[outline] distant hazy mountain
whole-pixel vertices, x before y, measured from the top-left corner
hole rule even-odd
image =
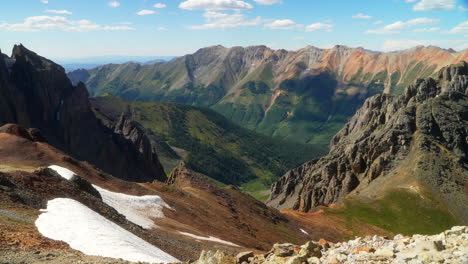
[[[327,144],[331,138],[348,120],[362,104],[367,97],[380,93],[401,93],[405,87],[416,79],[430,76],[444,66],[463,60],[468,60],[468,53],[448,51],[435,47],[419,47],[397,52],[383,53],[369,52],[362,48],[352,48],[344,46],[336,46],[330,49],[321,49],[309,46],[297,51],[273,50],[265,46],[241,47],[226,48],[221,46],[215,46],[202,49],[193,54],[180,57],[169,62],[150,65],[131,63],[119,65],[105,65],[84,72],[73,72],[68,75],[73,82],[82,81],[86,83],[92,97],[108,93],[127,99],[143,101],[168,101],[213,108],[232,120],[241,125],[267,135],[315,144]]]
[[[97,56],[95,57],[73,58],[58,58],[53,61],[55,61],[64,67],[67,72],[79,69],[91,69],[102,65],[109,64],[120,64],[124,63],[133,62],[139,63],[147,65],[152,64],[159,62],[164,62],[172,60],[175,56]]]

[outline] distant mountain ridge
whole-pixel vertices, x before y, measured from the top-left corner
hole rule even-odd
[[[403,51],[384,53],[369,52],[362,48],[352,48],[338,45],[330,49],[321,49],[309,46],[297,51],[273,50],[265,46],[239,47],[226,48],[222,46],[212,46],[168,62],[151,65],[140,65],[132,63],[117,65],[106,65],[84,72],[71,72],[68,77],[74,82],[85,81],[92,97],[108,93],[125,99],[143,101],[168,101],[213,108],[238,124],[265,134],[307,143],[324,144],[340,129],[362,104],[366,98],[378,93],[402,93],[405,87],[417,79],[431,76],[444,66],[468,59],[468,52],[453,52],[434,47],[417,47]]]

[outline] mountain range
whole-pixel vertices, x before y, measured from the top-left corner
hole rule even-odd
[[[21,46],[16,44],[10,57],[0,53],[0,255],[5,263],[34,263],[40,261],[54,263],[123,263],[127,261],[175,262],[199,259],[196,263],[270,263],[321,263],[337,263],[343,257],[352,262],[363,256],[366,260],[391,262],[401,258],[407,261],[464,260],[467,227],[453,227],[467,224],[468,146],[468,63],[464,59],[466,54],[429,47],[394,53],[374,53],[340,46],[327,50],[305,48],[316,53],[314,68],[294,63],[292,68],[286,67],[285,60],[304,59],[300,52],[272,51],[266,47],[234,48],[212,47],[167,63],[108,65],[90,71],[84,70],[67,75],[63,67]],[[258,134],[229,120],[229,116],[215,112],[229,98],[234,98],[231,105],[242,104],[242,91],[252,93],[249,98],[257,100],[279,93],[268,105],[267,117],[279,108],[293,110],[290,116],[304,115],[318,124],[332,124],[338,132],[331,140],[329,154],[319,157],[325,150],[322,145],[292,143],[281,139]],[[175,81],[185,80],[184,74],[196,80],[216,80],[218,85],[167,83],[171,88],[161,98],[142,95],[155,90],[142,90],[144,82],[134,79],[155,69],[163,71],[158,78]],[[101,81],[124,74],[135,98],[106,89],[87,88],[97,70],[101,74]],[[246,86],[236,86],[243,71],[247,78],[253,64],[264,60],[270,64],[271,83],[254,79]],[[267,194],[260,191],[280,175],[266,203],[259,201]],[[330,115],[326,107],[334,108],[331,117],[319,122],[310,110]],[[182,91],[183,102],[156,102]],[[275,124],[298,130],[297,119],[292,118]],[[331,130],[321,134],[312,129],[308,137],[328,138]],[[394,72],[401,65],[412,68],[399,73],[411,80],[396,76]],[[208,103],[220,90],[224,93],[218,102]],[[384,79],[375,80],[381,71],[388,71]],[[173,71],[177,63],[184,65],[181,71]],[[104,68],[112,69],[113,74],[101,72]],[[87,85],[78,80],[85,76]],[[439,235],[427,237],[413,234]],[[417,54],[420,60],[413,64]],[[295,140],[303,143],[311,140]]]
[[[396,94],[402,93],[405,87],[417,79],[431,76],[443,67],[464,60],[468,60],[468,52],[456,52],[431,46],[427,47],[421,46],[399,52],[381,53],[370,52],[361,48],[352,48],[338,45],[330,49],[321,49],[310,46],[296,51],[273,50],[265,46],[239,47],[226,48],[220,45],[201,49],[193,54],[180,57],[168,62],[145,66],[134,63],[101,66],[90,70],[77,70],[67,74],[74,84],[80,81],[86,84],[92,97],[108,93],[124,99],[140,101],[167,101],[212,108],[238,124],[263,134],[304,143],[326,145],[363,103],[366,98],[379,93]]]

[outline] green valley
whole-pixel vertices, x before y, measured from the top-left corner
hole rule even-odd
[[[174,103],[152,102],[139,102],[127,101],[108,95],[91,99],[92,104],[99,117],[106,122],[116,122],[122,113],[145,126],[159,140],[158,149],[159,157],[166,171],[170,171],[182,158],[189,168],[195,171],[206,175],[223,184],[238,185],[259,199],[265,200],[269,196],[267,191],[271,184],[286,171],[299,165],[306,161],[326,153],[328,147],[295,143],[269,137],[258,134],[235,124],[216,112],[207,108],[196,107]],[[163,147],[168,145],[172,148]]]

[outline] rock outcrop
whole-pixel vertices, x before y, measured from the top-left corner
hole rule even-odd
[[[155,180],[166,181],[166,176],[155,154],[141,151],[141,145],[136,146],[132,140],[105,127],[96,117],[90,106],[89,95],[84,84],[79,83],[75,86],[72,85],[63,68],[51,61],[41,57],[20,45],[14,47],[11,58],[4,55],[0,56],[0,125],[7,123],[16,123],[28,129],[36,128],[41,131],[33,130],[31,134],[37,140],[47,140],[47,142],[78,159],[89,161],[104,171],[122,179],[141,182],[146,182]]]
[[[301,246],[297,246],[292,244],[275,244],[270,252],[260,255],[253,255],[248,258],[244,258],[240,261],[233,262],[233,256],[219,251],[204,251],[196,263],[223,264],[227,263],[246,264],[299,264],[303,263],[310,264],[334,264],[338,263],[342,264],[361,263],[468,263],[468,257],[467,253],[468,247],[468,227],[464,226],[456,226],[451,229],[436,235],[431,236],[415,235],[409,237],[401,235],[397,235],[393,238],[375,236],[361,237],[342,243],[323,243],[311,241]],[[238,255],[246,255],[242,253]]]
[[[468,66],[466,61],[440,70],[436,79],[418,79],[414,85],[407,86],[404,95],[398,96],[383,94],[367,99],[363,106],[336,136],[332,139],[330,153],[323,158],[309,162],[287,173],[276,183],[272,186],[272,194],[267,204],[279,208],[288,208],[303,211],[309,211],[321,205],[328,205],[342,200],[349,194],[367,193],[372,188],[381,192],[385,175],[391,182],[391,171],[403,176],[403,164],[409,163],[412,171],[408,177],[420,183],[441,198],[455,215],[464,222],[468,221],[468,198],[465,192],[468,182]],[[376,179],[380,179],[379,186],[368,188]]]

